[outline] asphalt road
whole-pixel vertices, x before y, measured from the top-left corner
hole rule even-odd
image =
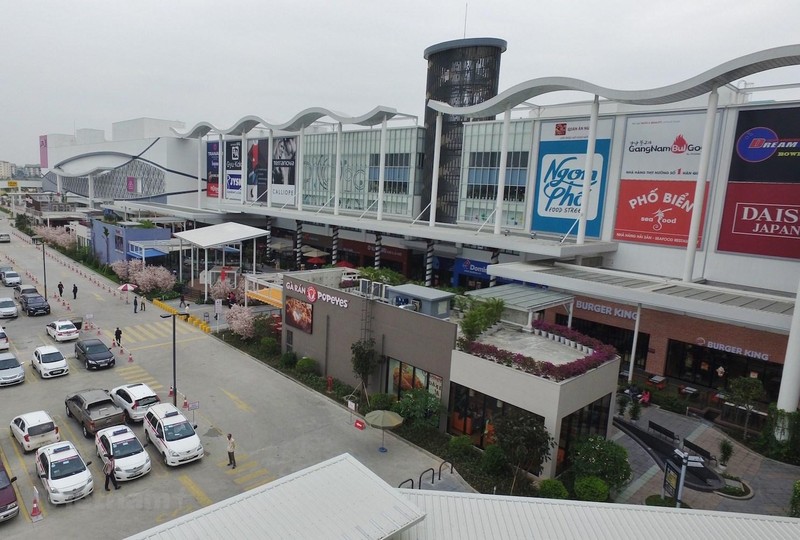
[[[12,342],[11,351],[26,364],[27,376],[24,384],[0,389],[0,420],[5,426],[19,413],[44,409],[54,417],[64,438],[76,444],[85,460],[91,459],[96,492],[82,501],[57,507],[50,504],[35,473],[33,454],[24,454],[7,431],[0,431],[0,456],[17,480],[16,485],[21,505],[19,517],[0,525],[0,534],[6,539],[36,537],[92,537],[121,538],[253,488],[347,451],[394,487],[430,467],[439,468],[440,460],[386,433],[387,453],[380,453],[381,431],[369,428],[362,431],[352,426],[355,418],[344,406],[310,390],[179,319],[176,326],[179,408],[185,399],[199,408],[184,413],[196,423],[207,454],[203,460],[176,468],[166,468],[152,447],[147,447],[154,465],[150,475],[123,484],[119,491],[104,492],[100,461],[96,456],[93,440],[83,438],[77,423],[65,415],[64,396],[82,388],[111,388],[125,383],[146,382],[167,402],[172,376],[172,320],[159,318],[163,312],[150,304],[146,312],[136,313],[111,283],[88,273],[49,249],[46,264],[52,316],[26,317],[2,322]],[[53,343],[43,330],[46,322],[91,314],[95,329],[82,331],[83,336],[100,337],[110,344],[115,326],[121,327],[123,351],[118,350],[115,368],[88,372],[74,360],[74,343],[57,344],[70,362],[69,376],[41,381],[29,365],[35,347]],[[12,232],[12,243],[0,245],[0,265],[13,265],[23,276],[23,282],[43,281],[42,249],[25,242],[4,220],[0,220],[0,232]],[[237,442],[237,469],[227,468],[225,434],[231,432]],[[35,485],[39,490],[43,520],[33,523],[30,518]],[[469,490],[455,477],[447,479],[447,489]],[[64,302],[53,298],[59,280],[64,284]],[[78,300],[72,300],[72,283],[79,285]],[[134,431],[144,443],[143,427],[136,425]],[[191,307],[198,312],[213,311],[213,306]],[[6,295],[0,284],[0,296],[13,296],[11,288]]]

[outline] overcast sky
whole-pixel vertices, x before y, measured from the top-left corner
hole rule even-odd
[[[18,164],[38,163],[38,135],[50,133],[71,133],[80,128],[102,129],[110,139],[112,122],[144,117],[184,121],[187,128],[204,120],[226,129],[243,116],[252,114],[274,122],[284,122],[306,107],[319,106],[358,116],[381,104],[419,117],[422,124],[426,75],[423,52],[429,45],[465,37],[497,37],[509,42],[501,63],[500,89],[541,76],[568,76],[619,89],[640,89],[672,84],[740,56],[772,47],[799,43],[800,0],[747,1],[743,0],[674,0],[667,2],[632,0],[573,0],[561,2],[517,0],[300,0],[277,2],[266,0],[98,0],[4,0],[0,42],[0,101],[4,104],[0,130],[0,159]],[[784,68],[747,79],[758,84],[800,82],[800,68]],[[543,104],[574,100],[574,96],[555,94],[534,100]]]

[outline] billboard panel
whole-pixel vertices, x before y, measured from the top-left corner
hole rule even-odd
[[[225,191],[224,198],[227,200],[241,200],[242,188],[242,141],[226,141],[225,146]]]
[[[698,173],[705,120],[705,114],[685,114],[679,115],[639,116],[629,118],[627,122],[614,235],[614,240],[660,245],[686,247],[694,204],[695,181]],[[701,247],[702,221],[697,246]],[[706,183],[706,198],[707,202],[709,187]],[[702,219],[706,216],[704,204]]]
[[[219,141],[207,142],[206,162],[207,168],[207,189],[206,196],[214,198],[219,198]]]
[[[257,140],[248,140],[248,146],[247,191],[246,196],[248,201],[257,201],[266,203],[267,176],[268,154],[268,139],[259,139]]]
[[[287,204],[292,205],[296,204],[295,199],[296,149],[296,137],[284,137],[273,139],[273,150],[271,198],[272,202],[279,205]]]
[[[787,258],[800,259],[800,108],[782,108],[776,109],[743,111],[739,113],[736,131],[736,141],[732,157],[718,245],[719,251],[725,251]]]
[[[47,135],[39,136],[40,166],[42,168],[48,168],[48,144]]]
[[[532,230],[565,234],[576,234],[580,210],[589,124],[588,120],[545,122],[541,124],[537,178],[534,199]],[[613,125],[612,120],[600,120],[598,124],[591,187],[591,196],[588,209],[586,235],[599,238],[601,227],[611,142],[610,136]]]

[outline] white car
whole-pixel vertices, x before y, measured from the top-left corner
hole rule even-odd
[[[25,379],[25,372],[22,366],[14,354],[6,352],[0,354],[0,386],[5,386],[22,383]]]
[[[5,333],[5,329],[1,328],[0,329],[0,350],[8,350],[10,346],[10,341],[8,338],[7,334]]]
[[[140,477],[150,472],[151,468],[151,461],[149,455],[133,432],[129,427],[120,425],[102,429],[95,434],[95,442],[97,454],[104,464],[110,459],[106,456],[113,455],[115,462],[114,474],[117,480],[126,481]]]
[[[160,402],[158,395],[147,385],[143,383],[133,383],[124,385],[114,388],[110,391],[112,398],[116,404],[124,410],[128,421],[137,422],[142,422],[149,407]]]
[[[191,425],[188,421],[172,404],[160,403],[150,407],[145,416],[144,425],[146,441],[154,446],[167,466],[175,466],[201,459],[204,455],[204,450],[201,442],[195,431],[196,425]]]
[[[45,446],[37,450],[35,459],[37,472],[51,503],[55,505],[68,503],[84,498],[93,492],[93,477],[88,468],[92,461],[84,462],[73,443],[66,441]]]
[[[12,298],[8,297],[0,298],[0,318],[16,318],[18,315],[18,309],[16,304]]]
[[[72,322],[67,320],[58,320],[50,323],[46,325],[46,331],[48,335],[56,341],[59,342],[67,341],[79,338],[80,334],[78,330]]]
[[[25,452],[31,451],[46,445],[60,442],[61,438],[58,427],[48,413],[44,411],[36,411],[23,414],[18,416],[13,419],[10,425],[10,431],[13,436],[21,446]]]
[[[53,345],[39,347],[35,349],[31,364],[33,369],[39,373],[40,378],[45,379],[69,374],[69,366],[65,357],[62,352]]]
[[[21,283],[21,279],[18,273],[14,271],[7,271],[3,273],[2,282],[7,287],[13,286]]]

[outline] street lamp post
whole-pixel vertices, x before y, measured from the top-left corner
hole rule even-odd
[[[163,314],[159,316],[162,318],[172,318],[172,357],[173,379],[173,405],[177,408],[177,396],[178,392],[177,381],[176,333],[176,317],[180,316],[188,318],[189,314],[187,313],[175,313],[171,314]]]
[[[44,296],[47,300],[47,277],[46,273],[45,250],[45,242],[43,237],[37,235],[30,238],[36,246],[41,245],[42,247],[43,276],[44,290]]]

